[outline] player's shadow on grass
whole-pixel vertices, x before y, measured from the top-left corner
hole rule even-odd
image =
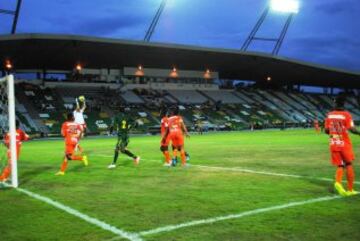
[[[126,160],[119,160],[117,166],[120,167],[133,167],[134,165],[134,161],[129,159],[124,159]]]
[[[77,163],[79,165],[75,165],[76,163],[75,164],[73,163],[70,164],[74,164],[70,167],[69,166],[68,171],[72,172],[75,171],[73,172],[78,172],[82,170],[85,170],[93,167],[90,166],[91,164],[89,166],[85,166],[81,163]]]
[[[22,184],[26,184],[29,181],[34,179],[34,177],[40,174],[47,173],[48,171],[53,169],[53,166],[41,166],[36,168],[29,170],[31,171],[25,171],[25,172],[21,174],[20,179],[21,177],[21,182]]]
[[[336,192],[334,190],[333,183],[331,183],[324,181],[318,180],[314,180],[308,179],[307,182],[321,187],[325,190],[329,190],[327,191],[332,194],[336,194]]]
[[[77,165],[73,165],[73,166],[68,168],[68,171],[73,172],[79,172],[89,170],[99,169],[98,168],[100,167],[96,166],[91,166],[91,162],[88,167],[81,164]],[[117,168],[128,167],[133,167],[135,162],[126,160],[127,161],[121,161],[117,163]],[[108,164],[100,168],[107,169],[108,169]],[[109,164],[111,163],[110,161]]]

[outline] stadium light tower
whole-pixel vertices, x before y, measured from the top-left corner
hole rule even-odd
[[[19,15],[22,2],[22,0],[17,0],[16,7],[16,9],[15,10],[1,9],[0,10],[0,14],[13,15],[13,21],[11,30],[11,34],[15,34],[16,32],[17,24]]]
[[[162,1],[148,29],[144,38],[145,43],[146,42],[150,42],[152,36],[155,30],[160,18],[163,11],[166,6],[168,0],[162,0]]]
[[[261,16],[254,27],[250,34],[244,43],[241,49],[243,51],[247,51],[249,47],[253,41],[267,41],[274,42],[275,45],[272,51],[272,55],[278,55],[290,25],[295,15],[299,12],[300,4],[298,0],[271,0]],[[278,38],[257,37],[257,33],[266,19],[270,11],[275,13],[279,13],[288,14],[287,19]]]

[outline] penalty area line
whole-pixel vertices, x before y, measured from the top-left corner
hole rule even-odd
[[[300,175],[294,174],[277,173],[275,172],[261,171],[255,170],[239,167],[228,167],[210,166],[193,164],[189,164],[193,167],[206,169],[210,169],[222,171],[229,171],[247,173],[255,174],[272,176],[285,177],[295,178],[300,179],[319,180],[319,181],[334,182],[334,179],[328,178],[317,177]],[[160,162],[156,160],[146,159],[141,158],[141,160],[149,162],[158,162],[156,163]],[[113,156],[107,155],[96,154],[92,156],[107,157],[111,157]],[[353,183],[360,185],[360,181],[356,181]]]
[[[91,224],[96,226],[102,229],[110,232],[117,235],[120,238],[126,239],[132,241],[144,241],[138,234],[132,233],[119,229],[116,227],[82,213],[70,207],[53,200],[49,198],[35,193],[22,188],[15,188],[15,190],[39,201],[41,201],[60,210],[64,211],[69,214],[83,220],[84,221]],[[6,184],[7,187],[10,187],[10,185]]]
[[[277,173],[264,171],[258,171],[250,169],[243,168],[237,167],[222,167],[214,166],[196,165],[192,165],[192,166],[205,169],[209,169],[227,171],[239,172],[255,174],[265,175],[283,177],[287,177],[301,179],[317,180],[321,181],[334,182],[334,179],[317,177],[307,176],[292,174]],[[353,183],[360,184],[360,182],[355,182]]]
[[[176,230],[189,227],[207,224],[210,224],[222,221],[234,219],[239,219],[244,217],[251,216],[258,214],[265,213],[273,211],[281,210],[293,207],[306,205],[309,204],[327,201],[343,198],[340,196],[326,196],[324,197],[318,198],[306,200],[307,201],[291,202],[286,204],[263,208],[242,212],[237,214],[233,214],[211,218],[205,219],[196,220],[175,225],[171,225],[158,228],[150,230],[144,231],[138,233],[139,235],[144,236],[153,235],[166,232],[170,232]]]

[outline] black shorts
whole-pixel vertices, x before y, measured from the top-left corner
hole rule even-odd
[[[118,140],[116,146],[117,149],[124,149],[128,146],[129,142],[130,142],[129,137],[128,135],[120,135],[119,137],[118,135]]]

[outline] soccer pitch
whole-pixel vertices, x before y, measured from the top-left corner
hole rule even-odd
[[[202,136],[194,135],[186,141],[186,149],[191,154],[190,168],[166,168],[162,166],[162,156],[159,148],[160,136],[132,137],[128,148],[143,158],[137,168],[126,156],[120,155],[118,168],[114,170],[106,169],[112,158],[115,138],[87,138],[81,143],[89,157],[90,165],[86,168],[79,162],[71,162],[65,176],[55,176],[63,157],[63,141],[34,141],[23,144],[19,167],[20,190],[6,189],[0,190],[1,215],[0,222],[0,241],[34,240],[38,241],[59,240],[113,240],[173,241],[258,240],[360,240],[360,196],[341,198],[335,195],[332,190],[335,169],[330,165],[327,136],[311,130],[288,130],[284,131],[267,131],[206,134]],[[353,136],[355,154],[360,158],[360,138]],[[355,162],[356,173],[360,175],[359,159]],[[355,187],[359,189],[360,177]]]

